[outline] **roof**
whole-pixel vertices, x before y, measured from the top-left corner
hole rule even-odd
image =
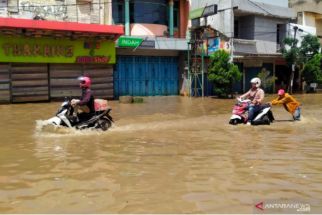
[[[257,2],[256,2],[249,0],[234,0],[234,7],[237,7],[237,11],[238,11],[250,14],[257,14],[261,15],[274,17],[279,18],[284,18],[291,19],[296,17],[296,14],[293,9],[285,7],[276,6],[274,5]]]
[[[16,33],[20,35],[22,30],[28,33],[41,36],[50,33],[49,35],[56,36],[62,36],[70,35],[82,37],[86,37],[97,36],[103,38],[116,39],[124,33],[123,26],[110,25],[88,24],[83,23],[51,21],[43,20],[20,19],[16,18],[6,18],[0,17],[0,33],[12,35]]]

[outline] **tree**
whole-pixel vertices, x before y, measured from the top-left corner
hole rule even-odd
[[[322,83],[322,73],[321,68],[322,54],[315,54],[305,65],[303,70],[302,75],[307,84],[314,83]]]
[[[299,47],[298,42],[298,41],[295,37],[293,38],[285,38],[283,41],[283,46],[282,53],[288,65],[292,70],[292,71],[289,83],[289,92],[292,92],[291,85],[292,81],[293,82],[295,67],[299,67],[301,71],[304,67],[305,63],[311,60],[316,54],[320,52],[320,45],[318,37],[309,34],[305,36],[304,37]]]
[[[318,37],[310,34],[309,34],[305,36],[304,35],[302,42],[301,41],[300,53],[301,61],[305,63],[311,59],[317,54],[320,52],[320,42]]]
[[[298,46],[298,40],[294,38],[290,38],[288,37],[284,39],[283,42],[282,54],[286,61],[289,66],[290,66],[296,63],[300,63],[300,49]]]
[[[210,56],[210,64],[208,70],[208,78],[209,80],[214,82],[215,88],[214,90],[216,94],[220,97],[228,97],[228,95],[232,93],[232,89],[233,83],[240,80],[242,75],[237,66],[230,62],[230,54],[223,50],[219,50],[215,52]]]
[[[273,86],[275,82],[276,78],[277,79],[275,76],[271,76],[270,74],[271,72],[269,71],[264,68],[263,68],[259,74],[258,75],[258,76],[261,80],[261,84],[263,89],[267,92],[272,92]]]
[[[292,71],[290,78],[289,83],[288,91],[292,93],[292,85],[294,77],[294,73],[295,67],[299,65],[301,63],[300,60],[301,60],[300,55],[300,50],[298,46],[298,41],[295,37],[293,38],[285,38],[283,41],[284,45],[282,49],[282,53],[289,67]]]

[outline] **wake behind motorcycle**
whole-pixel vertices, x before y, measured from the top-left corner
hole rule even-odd
[[[81,129],[79,130],[90,128],[99,129],[105,131],[109,129],[114,121],[110,115],[111,108],[108,107],[107,100],[99,99],[95,99],[94,103],[95,109],[95,114],[78,114],[79,121],[77,121],[73,115],[74,110],[69,99],[66,99],[58,110],[55,116],[47,120],[47,123],[57,126],[62,126],[72,128]]]
[[[233,108],[232,115],[230,119],[229,124],[235,125],[244,123],[243,124],[247,123],[248,117],[248,109],[251,102],[251,101],[247,99],[245,100],[238,98],[236,103]],[[275,120],[273,114],[271,110],[271,106],[269,104],[265,104],[264,106],[263,104],[263,109],[256,115],[254,119],[251,123],[253,125],[268,125]]]

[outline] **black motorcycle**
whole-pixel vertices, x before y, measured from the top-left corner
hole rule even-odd
[[[73,108],[69,99],[66,99],[62,104],[55,116],[47,120],[48,124],[52,124],[56,126],[61,126],[79,129],[81,130],[90,128],[99,129],[105,131],[109,129],[112,125],[113,121],[112,117],[110,116],[111,108],[109,108],[107,104],[107,100],[99,99],[95,99],[94,103],[95,105],[95,113],[91,114],[85,114],[83,113],[78,115],[78,117],[73,116],[74,108]]]

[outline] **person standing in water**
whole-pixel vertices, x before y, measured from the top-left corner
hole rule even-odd
[[[284,106],[285,110],[292,114],[294,120],[300,120],[301,116],[301,104],[292,96],[287,93],[282,89],[278,90],[278,97],[272,101],[271,100],[271,105],[280,105],[280,104]]]
[[[261,81],[259,78],[255,77],[250,81],[251,85],[251,89],[240,97],[242,99],[249,99],[251,102],[248,109],[249,112],[248,115],[247,125],[251,125],[252,120],[255,118],[256,114],[258,114],[263,108],[262,103],[264,99],[265,94],[263,89],[260,88],[261,82]]]

